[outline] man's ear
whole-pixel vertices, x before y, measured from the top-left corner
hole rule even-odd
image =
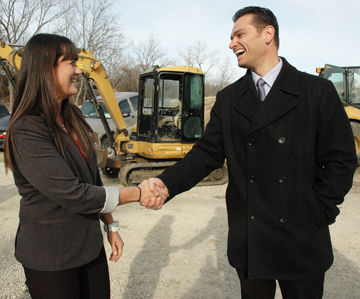
[[[268,45],[269,44],[274,40],[275,33],[275,30],[273,26],[269,25],[264,28],[263,33],[265,37],[265,41]]]

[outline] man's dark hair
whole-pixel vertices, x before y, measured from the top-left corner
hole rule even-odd
[[[279,48],[279,28],[278,24],[277,19],[271,10],[270,10],[266,8],[255,6],[249,6],[241,9],[236,12],[232,18],[234,23],[241,17],[247,14],[252,14],[253,16],[253,25],[256,27],[258,32],[261,33],[261,32],[265,27],[269,25],[275,28],[275,33],[274,37],[276,46]]]

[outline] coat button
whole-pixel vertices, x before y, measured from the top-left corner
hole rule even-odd
[[[278,141],[280,144],[284,144],[286,140],[285,137],[280,137],[278,140]]]
[[[252,220],[255,219],[255,216],[253,212],[251,212],[250,215],[250,217]]]
[[[251,183],[255,182],[255,177],[253,176],[251,176],[250,179],[249,179]]]
[[[250,139],[248,142],[248,145],[251,146],[254,144],[254,139]]]
[[[286,223],[287,222],[287,218],[284,217],[280,219],[281,224],[282,223]]]
[[[284,183],[285,181],[285,177],[281,177],[279,180],[280,183]]]

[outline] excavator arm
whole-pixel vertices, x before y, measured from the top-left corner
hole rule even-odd
[[[107,75],[104,67],[101,62],[94,57],[91,52],[85,49],[81,49],[79,52],[79,58],[77,64],[82,71],[84,75],[87,79],[91,79],[95,84],[102,97],[105,106],[109,112],[118,130],[119,131],[115,135],[117,143],[125,142],[129,140],[128,131],[127,131],[125,122],[115,97],[113,89]]]
[[[5,61],[8,61],[13,68],[18,72],[20,68],[22,56],[22,52],[23,52],[22,48],[15,50],[4,41],[0,41],[0,64],[2,68],[6,74],[12,85],[15,89],[15,79],[13,75],[10,70],[6,67]]]

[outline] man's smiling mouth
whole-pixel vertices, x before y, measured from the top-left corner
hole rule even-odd
[[[246,51],[243,49],[239,50],[238,49],[235,53],[236,56],[238,57],[244,53]]]

